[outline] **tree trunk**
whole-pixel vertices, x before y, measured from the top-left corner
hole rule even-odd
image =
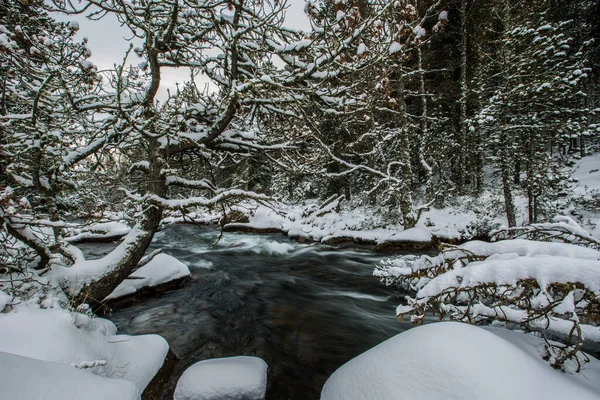
[[[398,106],[399,110],[397,120],[398,125],[397,129],[400,134],[399,158],[401,163],[400,174],[401,183],[399,189],[399,196],[400,210],[403,216],[403,223],[404,229],[409,229],[415,226],[417,222],[417,217],[413,209],[412,190],[412,170],[410,152],[410,144],[408,136],[408,124],[406,104],[404,96],[404,81],[403,72],[399,71],[400,75],[398,79]]]
[[[457,182],[458,190],[460,194],[466,193],[466,181],[468,152],[467,147],[467,102],[468,96],[467,73],[467,39],[466,20],[467,16],[466,7],[466,0],[461,0],[460,8],[461,30],[460,79],[459,117],[459,153],[458,158],[459,160]]]
[[[428,136],[428,107],[425,86],[425,82],[421,48],[417,48],[418,56],[419,79],[420,87],[421,105],[422,111],[420,125],[421,131],[418,136],[419,140],[419,155],[418,153],[419,161],[425,174],[426,190],[425,189],[426,202],[429,202],[433,200],[432,168],[426,160],[425,157],[425,142]]]
[[[162,218],[163,208],[151,204],[143,204],[145,209],[141,220],[125,238],[122,244],[102,259],[106,261],[108,271],[97,280],[84,286],[74,297],[71,301],[74,308],[86,302],[94,309],[101,307],[105,298],[125,279],[133,272],[144,255],[153,238]],[[149,138],[149,160],[151,160],[148,175],[148,194],[165,197],[168,189],[163,174],[164,161],[159,150],[159,145],[155,139]]]
[[[510,170],[508,162],[502,162],[501,167],[501,171],[503,188],[505,207],[508,224],[509,227],[516,227],[516,221],[515,208],[511,185],[511,181]]]

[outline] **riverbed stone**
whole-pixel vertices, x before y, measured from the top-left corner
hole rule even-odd
[[[204,360],[194,364],[185,371],[179,380],[174,395],[174,400],[264,400],[266,395],[267,375],[267,365],[261,358],[248,356],[235,356],[237,357],[220,358]]]

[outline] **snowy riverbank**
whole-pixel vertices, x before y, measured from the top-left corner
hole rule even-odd
[[[118,335],[115,325],[108,320],[68,311],[49,301],[39,304],[34,299],[12,306],[9,312],[0,313],[0,384],[3,398],[9,399],[48,400],[87,399],[128,400],[138,399],[162,366],[169,349],[167,342],[159,335],[144,335],[138,336]]]

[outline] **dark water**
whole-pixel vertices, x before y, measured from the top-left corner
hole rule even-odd
[[[255,235],[227,233],[215,248],[210,248],[218,234],[213,227],[177,225],[157,234],[153,244],[187,264],[192,272],[193,279],[181,288],[114,312],[111,317],[122,333],[131,334],[156,333],[166,338],[174,352],[181,360],[170,384],[172,388],[185,368],[199,360],[238,355],[251,355],[263,358],[269,366],[268,399],[310,400],[319,398],[321,388],[329,375],[345,362],[386,339],[407,329],[411,325],[396,321],[394,311],[402,296],[383,286],[372,276],[373,267],[383,256],[365,251],[333,248],[325,246],[292,242],[282,235]],[[98,247],[96,251],[101,253],[106,248]]]

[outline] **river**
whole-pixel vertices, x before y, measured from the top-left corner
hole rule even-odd
[[[151,249],[160,248],[188,265],[193,278],[180,288],[114,311],[110,317],[121,333],[130,334],[156,333],[164,337],[180,360],[169,386],[172,391],[178,378],[188,366],[203,359],[239,355],[251,355],[263,358],[269,366],[268,400],[318,400],[324,381],[343,363],[390,337],[410,328],[410,323],[399,323],[394,316],[395,306],[401,302],[402,295],[382,286],[372,275],[374,265],[385,256],[360,249],[342,249],[316,244],[295,242],[280,234],[256,235],[237,233],[225,233],[221,240],[213,247],[219,231],[210,226],[174,225],[156,234]],[[86,249],[88,257],[101,255],[109,250],[108,246],[87,244]]]

